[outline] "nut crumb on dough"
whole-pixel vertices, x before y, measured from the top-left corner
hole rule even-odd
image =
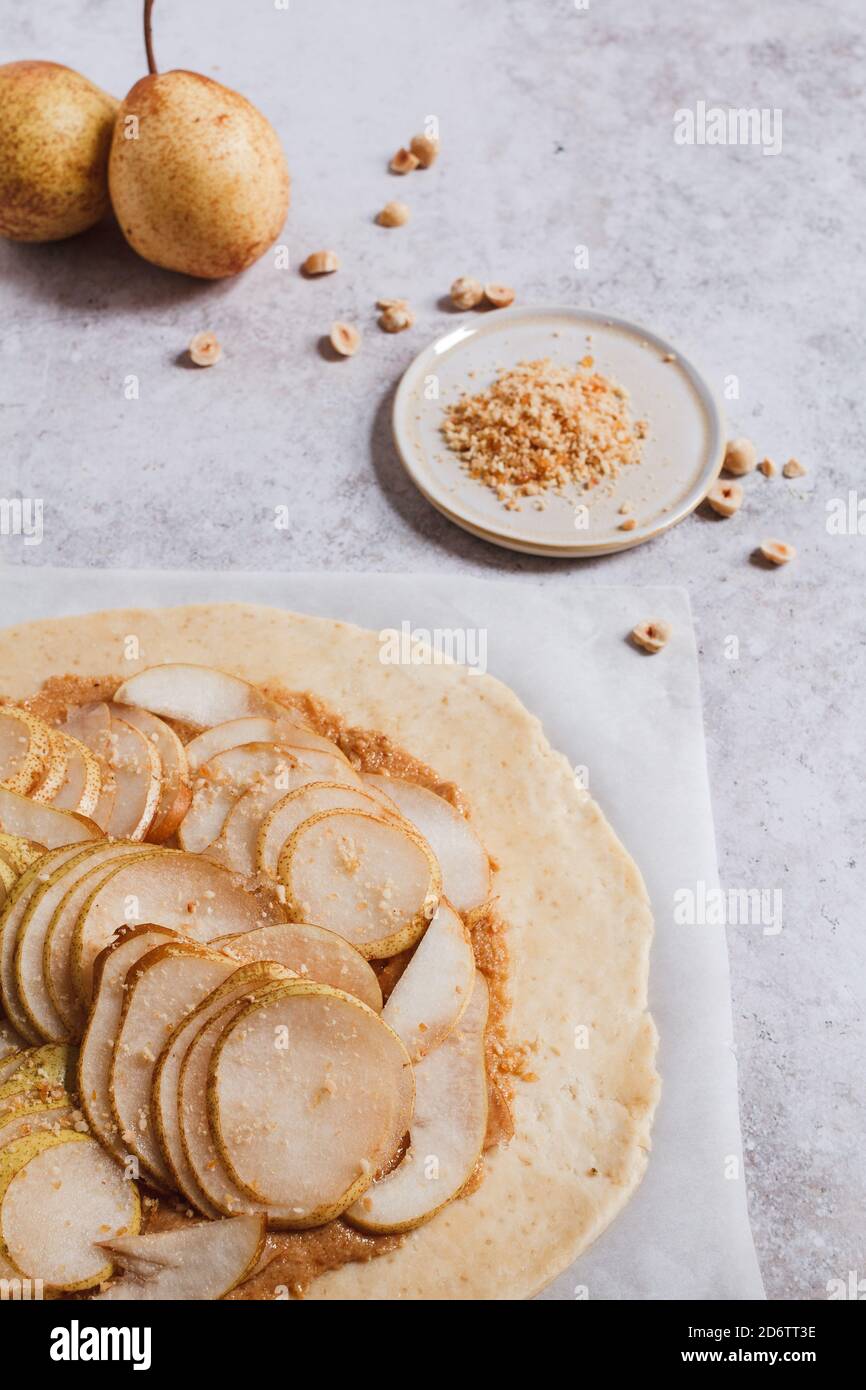
[[[191,341],[188,349],[190,358],[195,365],[204,367],[213,365],[219,361],[222,355],[222,348],[214,333],[207,331],[196,334]]]
[[[354,327],[343,322],[337,321],[332,326],[330,333],[330,341],[336,352],[343,356],[350,356],[356,353],[360,345],[361,337],[359,331]]]
[[[796,548],[790,544],[777,539],[765,539],[760,546],[760,553],[765,560],[777,566],[785,564],[796,557]]]
[[[623,531],[631,531],[635,529],[637,524],[635,517],[629,517],[620,523],[619,529]]]
[[[806,476],[807,470],[797,459],[792,457],[785,464],[782,470],[783,476],[788,479]]]
[[[672,629],[666,621],[658,619],[644,621],[633,628],[630,635],[634,644],[649,653],[654,654],[660,651],[666,645],[670,638]]]
[[[709,506],[719,515],[726,518],[732,516],[740,507],[743,500],[743,489],[741,485],[735,482],[719,482],[710,489],[706,499]]]

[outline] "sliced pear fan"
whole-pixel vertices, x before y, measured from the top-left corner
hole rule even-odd
[[[145,854],[158,852],[129,842],[103,842],[89,847],[86,856],[64,865],[64,875],[59,875],[49,891],[52,897],[59,896],[46,929],[43,950],[43,979],[53,1006],[72,1037],[81,1037],[86,1020],[86,1009],[77,992],[73,974],[73,948],[75,928],[79,915],[98,884],[107,879],[113,870],[121,864]],[[126,925],[122,915],[116,926]]]
[[[106,1279],[112,1273],[112,1260],[95,1242],[110,1236],[137,1234],[140,1224],[140,1208],[137,1190],[95,1140],[71,1130],[62,1130],[57,1133],[42,1131],[17,1140],[0,1151],[0,1251],[24,1277],[42,1280],[48,1289],[67,1292],[89,1289]]]
[[[290,712],[265,696],[255,687],[242,679],[209,667],[182,663],[169,663],[142,670],[122,684],[113,696],[116,704],[133,705],[200,730],[232,720],[253,716],[265,716],[269,718],[291,718]]]
[[[475,962],[471,942],[461,917],[443,900],[407,966],[394,987],[382,1012],[383,1019],[399,1035],[414,1062],[440,1044],[458,1023],[470,1000],[475,974]]]
[[[78,1059],[78,1090],[83,1110],[92,1131],[106,1147],[120,1158],[124,1152],[118,1135],[117,1124],[111,1102],[110,1083],[115,1044],[126,994],[126,974],[135,962],[159,945],[178,937],[167,928],[156,926],[140,926],[129,930],[118,940],[109,945],[97,958],[94,970],[94,998]]]
[[[76,857],[83,848],[79,843],[48,852],[20,877],[0,913],[0,996],[5,1013],[17,1032],[29,1042],[38,1043],[41,1039],[23,1008],[18,995],[15,966],[15,959],[18,931],[33,897],[50,877],[53,870],[63,863]]]
[[[0,710],[0,787],[22,794],[28,793],[38,780],[48,763],[50,751],[50,735],[48,727],[31,713],[11,705],[1,705]]]
[[[152,922],[169,927],[188,938],[201,943],[286,918],[277,897],[245,892],[226,868],[197,856],[174,851],[154,849],[113,869],[109,876],[96,887],[79,913],[72,939],[72,968],[76,990],[85,1004],[91,1000],[93,962],[120,926]]]
[[[365,793],[350,784],[358,780],[354,770],[341,757],[312,750],[282,750],[279,773],[264,782],[253,786],[232,804],[218,837],[207,849],[207,853],[237,872],[251,877],[257,870],[257,851],[263,825],[273,809],[291,789],[299,791],[310,785],[318,784],[323,777],[335,779],[329,785],[343,786],[345,794],[343,800],[379,814],[379,808],[371,798],[353,801],[352,795],[356,790],[360,799]]]
[[[278,877],[280,853],[291,835],[302,822],[321,811],[336,809],[364,810],[379,817],[385,812],[382,804],[375,795],[359,787],[350,787],[335,781],[316,781],[290,791],[273,806],[259,828],[256,849],[256,870],[274,878]]]
[[[101,832],[96,824],[79,814],[56,809],[25,797],[0,786],[0,830],[44,845],[49,849],[100,838]]]
[[[121,1143],[139,1158],[151,1175],[161,1184],[171,1186],[171,1174],[164,1162],[150,1115],[151,1087],[155,1065],[175,1026],[237,968],[232,960],[195,943],[178,941],[157,946],[132,966],[126,975],[125,996],[120,1027],[116,1039],[110,1077],[111,1104]]]
[[[229,1219],[185,1226],[179,1229],[126,1237],[104,1242],[104,1247],[123,1270],[123,1276],[97,1297],[97,1301],[123,1300],[152,1301],[196,1301],[221,1299],[253,1271],[262,1253],[265,1237],[265,1222],[261,1216],[240,1216]]]
[[[458,911],[465,912],[484,903],[490,894],[490,863],[486,851],[469,823],[451,803],[419,784],[376,774],[366,774],[363,779],[369,786],[386,794],[429,844],[441,867],[443,879],[443,893]]]
[[[303,822],[292,834],[279,859],[279,874],[286,891],[287,916],[292,920],[317,922],[345,937],[368,959],[383,958],[410,947],[421,936],[436,910],[441,890],[441,873],[428,845],[411,827],[386,821],[363,811],[323,811]]]
[[[150,1108],[162,1154],[177,1188],[202,1213],[213,1218],[220,1216],[220,1211],[205,1194],[189,1161],[181,1134],[179,1103],[182,1067],[191,1044],[207,1023],[231,1005],[252,997],[261,989],[281,982],[289,976],[289,971],[271,961],[256,960],[239,967],[190,1014],[177,1025],[160,1056],[153,1075]],[[200,1096],[204,1115],[203,1092]]]
[[[216,756],[232,748],[249,743],[267,743],[317,749],[342,756],[336,744],[308,729],[290,710],[276,719],[262,716],[231,720],[208,729],[191,740],[185,750],[191,771],[195,771]]]
[[[271,961],[278,963],[302,978],[330,985],[356,997],[376,1012],[382,1011],[382,993],[374,970],[355,948],[343,938],[324,928],[304,923],[276,923],[234,936],[219,939],[219,949],[238,962]]]
[[[348,1209],[346,1216],[352,1224],[370,1233],[407,1231],[425,1222],[461,1192],[470,1178],[482,1151],[487,1128],[488,1098],[484,1040],[488,1011],[488,993],[484,977],[477,971],[470,1003],[453,1033],[415,1065],[416,1099],[408,1149],[400,1163]]]
[[[156,812],[147,833],[148,841],[161,844],[174,834],[189,807],[191,796],[189,769],[185,749],[177,735],[163,720],[147,711],[121,705],[116,711],[119,716],[151,742],[159,755],[161,774],[161,788]]]
[[[414,1088],[410,1058],[397,1037],[375,1013],[355,999],[331,987],[293,980],[246,1006],[227,1026],[215,1047],[209,1068],[208,1113],[217,1150],[235,1182],[255,1200],[296,1210],[298,1226],[317,1224],[336,1216],[369,1186],[377,1172],[397,1151],[411,1120]]]

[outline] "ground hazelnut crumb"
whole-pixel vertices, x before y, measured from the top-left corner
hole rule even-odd
[[[619,529],[623,531],[631,531],[635,529],[637,524],[634,517],[630,517],[620,523]]]
[[[783,467],[782,472],[784,477],[790,479],[805,476],[807,472],[806,468],[795,458],[790,458]]]
[[[211,332],[202,332],[195,335],[191,341],[188,349],[191,360],[198,366],[210,366],[219,361],[222,355],[222,348],[216,336]]]
[[[740,507],[743,500],[743,489],[740,484],[731,482],[719,482],[708,492],[706,500],[710,507],[719,515],[723,517],[731,517]]]
[[[360,334],[356,328],[343,322],[337,321],[332,325],[330,333],[330,341],[336,352],[343,356],[351,356],[357,352],[361,339]]]
[[[330,250],[311,253],[302,264],[303,273],[310,276],[315,276],[332,273],[339,269],[339,259],[336,253]]]
[[[415,157],[420,167],[427,168],[433,164],[439,154],[439,141],[427,135],[415,135],[410,142],[410,151]]]
[[[502,308],[510,306],[515,298],[515,292],[513,288],[504,285],[491,283],[484,286],[484,295],[489,304],[496,308]]]
[[[409,220],[410,212],[407,205],[398,201],[389,201],[378,214],[376,218],[377,223],[381,226],[391,228],[403,225]]]
[[[403,331],[413,326],[415,318],[411,310],[405,304],[394,305],[385,309],[379,317],[379,325],[385,332],[394,333]]]
[[[756,452],[754,444],[747,438],[742,437],[728,442],[723,465],[725,471],[735,476],[741,476],[754,470],[756,463]]]
[[[777,472],[777,468],[775,462],[767,456],[758,463],[758,470],[766,477],[774,477]]]
[[[416,154],[401,146],[392,157],[389,164],[390,171],[399,175],[406,175],[419,167],[420,161]]]
[[[762,542],[759,549],[764,559],[775,565],[783,565],[796,557],[796,550],[794,546],[777,539],[767,539]]]
[[[654,654],[660,651],[669,641],[671,634],[671,629],[669,624],[663,620],[657,619],[644,621],[633,628],[630,635],[632,640],[637,646],[650,653]]]
[[[630,514],[632,511],[632,505],[630,501],[626,500],[619,506],[619,513],[624,516]]]
[[[450,297],[456,308],[466,310],[476,307],[484,297],[484,289],[480,282],[471,277],[458,277],[452,284],[450,288]]]

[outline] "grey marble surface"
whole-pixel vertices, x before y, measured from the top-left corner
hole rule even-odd
[[[0,495],[44,499],[45,535],[38,547],[0,536],[0,564],[229,568],[455,570],[536,586],[675,582],[689,587],[700,641],[707,732],[722,879],[726,886],[783,890],[784,931],[772,937],[746,926],[729,931],[751,1219],[770,1297],[825,1297],[828,1279],[866,1276],[863,1060],[866,948],[862,923],[864,810],[862,756],[866,535],[828,531],[828,504],[862,486],[864,314],[863,22],[858,0],[825,7],[789,0],[682,5],[669,0],[591,0],[585,10],[566,0],[365,0],[213,1],[156,7],[160,65],[196,68],[245,92],[274,120],[286,146],[295,189],[285,236],[293,268],[281,271],[268,255],[236,283],[188,282],[138,261],[110,223],[69,243],[46,247],[0,246]],[[440,301],[458,273],[514,283],[521,303],[560,302],[613,311],[655,327],[700,363],[720,392],[736,377],[739,397],[727,400],[730,425],[780,462],[795,454],[809,471],[797,482],[750,477],[740,515],[726,522],[697,514],[651,545],[605,560],[560,563],[517,557],[469,537],[432,511],[400,472],[387,426],[394,385],[416,350],[454,320]],[[2,57],[62,60],[119,95],[142,73],[137,0],[76,0],[63,8],[4,4]],[[697,104],[781,109],[783,150],[675,145],[674,111]],[[387,159],[432,114],[441,122],[443,155],[433,170],[400,181],[387,173]],[[374,300],[383,293],[410,297],[419,317],[413,332],[389,338],[376,328]],[[335,317],[358,323],[365,345],[352,361],[332,362],[319,343]],[[212,372],[187,368],[182,350],[199,329],[216,330],[226,359]],[[749,558],[763,536],[778,535],[798,546],[796,563],[772,572]],[[335,278],[308,283],[296,271],[305,253],[332,245],[345,267]],[[412,223],[394,232],[374,225],[377,208],[395,196],[412,205]],[[589,269],[574,269],[575,245],[589,247]],[[286,505],[291,526],[277,530],[274,508]]]

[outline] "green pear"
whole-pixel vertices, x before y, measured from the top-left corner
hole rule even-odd
[[[17,241],[38,242],[58,240],[77,234],[98,222],[108,208],[107,162],[118,101],[68,67],[45,61],[20,61],[0,66],[0,235]]]
[[[267,119],[242,95],[200,74],[179,69],[161,75],[156,71],[150,39],[151,0],[145,0],[145,35],[150,73],[136,83],[122,103],[114,131],[109,162],[109,185],[113,207],[126,240],[141,256],[159,266],[201,278],[216,279],[235,275],[256,261],[277,239],[288,209],[290,180],[279,138]]]

